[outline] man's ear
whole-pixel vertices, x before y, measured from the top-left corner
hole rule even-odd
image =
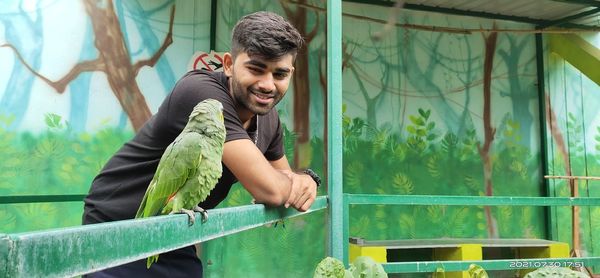
[[[223,69],[226,76],[231,77],[233,73],[233,58],[231,54],[232,53],[227,52],[223,54]]]

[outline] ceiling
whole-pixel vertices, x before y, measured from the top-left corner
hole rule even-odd
[[[600,27],[600,0],[405,0],[403,9],[437,12],[447,14],[463,15],[487,18],[508,20],[533,24],[541,28],[553,27],[574,28],[588,29]],[[394,6],[397,2],[393,0],[343,0],[343,1],[385,6]]]

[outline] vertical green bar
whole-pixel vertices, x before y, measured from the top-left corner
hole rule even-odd
[[[216,41],[217,15],[217,0],[211,0],[211,8],[210,29],[210,50],[212,50],[216,51],[215,49],[216,45]],[[194,21],[198,20],[194,17]],[[196,49],[193,50],[196,51]]]
[[[327,0],[327,7],[327,87],[328,92],[327,97],[328,121],[327,119],[328,142],[328,153],[327,151],[328,166],[329,226],[330,231],[328,240],[330,256],[338,259],[343,260],[343,243],[348,238],[343,238],[343,194],[342,143],[342,90],[341,37],[342,20],[341,13],[341,0]]]
[[[342,249],[343,255],[343,261],[346,267],[350,266],[349,265],[349,254],[348,250],[349,244],[349,224],[350,226],[349,219],[350,207],[348,194],[344,192],[343,197],[343,240],[343,251]]]
[[[554,190],[554,184],[543,177],[549,173],[548,154],[548,141],[546,125],[545,100],[546,95],[545,90],[546,86],[545,81],[545,77],[543,37],[542,34],[535,34],[536,54],[536,59],[538,86],[538,99],[540,131],[540,145],[541,179],[542,193],[547,197],[555,197]],[[558,240],[556,225],[556,207],[550,206],[545,208],[546,212],[546,239]]]

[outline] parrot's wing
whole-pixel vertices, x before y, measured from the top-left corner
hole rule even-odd
[[[135,218],[153,216],[158,215],[167,203],[184,185],[188,179],[195,176],[199,164],[202,158],[202,149],[200,141],[204,139],[199,134],[191,132],[192,133],[183,133],[175,139],[175,141],[168,146],[160,161],[155,174],[146,192]]]

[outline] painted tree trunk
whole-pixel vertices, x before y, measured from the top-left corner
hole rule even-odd
[[[112,1],[92,0],[84,0],[85,8],[91,19],[95,35],[95,45],[99,52],[99,59],[103,66],[109,84],[122,107],[127,114],[135,131],[139,130],[142,126],[151,116],[150,110],[143,95],[136,82],[136,73],[130,59],[120,27],[120,26]]]
[[[41,64],[41,59],[44,40],[42,34],[42,23],[44,18],[39,14],[36,20],[30,19],[28,13],[22,12],[8,17],[0,16],[0,23],[4,25],[4,34],[6,41],[10,41],[17,47],[24,50],[23,58],[29,62],[33,68],[39,69]],[[28,69],[24,65],[14,62],[7,85],[4,89],[4,93],[0,99],[0,111],[4,114],[14,116],[14,119],[7,128],[13,130],[19,128],[25,116],[31,97],[32,89],[34,81],[34,77],[27,73]]]
[[[306,36],[307,32],[306,25],[307,19],[306,8],[297,8],[293,13],[288,12],[290,19],[299,32],[307,39],[306,44],[298,51],[302,54],[297,56],[295,63],[294,79],[293,84],[294,93],[293,108],[293,123],[294,131],[297,136],[294,151],[294,161],[293,163],[296,168],[307,168],[310,162],[310,150],[306,148],[310,147],[309,140],[309,127],[310,83],[308,76],[308,67],[309,63],[308,58],[308,49],[307,44],[310,42]],[[300,3],[304,3],[307,1],[303,0]]]
[[[528,147],[531,143],[531,131],[533,124],[533,116],[529,109],[531,102],[537,98],[535,91],[523,87],[518,69],[524,65],[519,65],[524,51],[531,41],[531,38],[524,38],[519,42],[515,37],[507,36],[510,46],[509,51],[499,50],[499,54],[503,59],[507,67],[508,74],[509,76],[520,77],[518,78],[509,78],[509,92],[504,93],[503,96],[507,96],[511,98],[513,115],[513,119],[519,119],[522,140],[519,143],[523,146]]]
[[[418,66],[413,65],[421,65],[424,63],[417,59],[419,56],[417,48],[418,44],[411,40],[410,35],[404,42],[408,52],[406,56],[406,61],[403,65],[402,69],[406,74],[406,80],[429,101],[433,109],[437,114],[442,115],[441,120],[448,131],[458,135],[458,127],[465,125],[459,122],[460,118],[458,114],[449,102],[446,95],[442,91],[438,84],[433,81],[436,74],[436,69],[440,64],[437,59],[437,48],[440,45],[441,33],[432,38],[428,44],[432,46],[430,50],[426,51],[431,55],[428,65]]]
[[[135,14],[138,18],[134,21],[137,28],[136,30],[140,35],[144,46],[151,52],[157,51],[161,46],[161,41],[152,30],[150,22],[150,17],[144,16],[144,10],[139,0],[132,0],[128,1],[121,1],[117,3],[126,7],[127,12]],[[169,94],[171,89],[175,83],[177,81],[173,70],[168,59],[160,59],[155,66],[156,70],[160,73],[158,77],[162,84],[164,89],[165,95]],[[169,6],[173,5],[175,1],[171,0],[164,3],[163,6]],[[195,52],[198,49],[194,49]]]
[[[485,37],[485,49],[484,72],[484,81],[483,85],[484,101],[483,121],[484,127],[484,142],[483,147],[479,146],[479,151],[483,164],[484,176],[485,192],[486,196],[493,196],[493,190],[492,175],[493,167],[490,155],[490,151],[491,145],[494,139],[495,131],[491,124],[491,81],[497,38],[497,32],[492,32],[489,36]],[[488,238],[498,238],[498,230],[496,221],[492,214],[491,207],[485,206],[485,212],[488,229]]]
[[[74,131],[81,132],[85,130],[88,117],[90,93],[90,86],[92,75],[92,73],[87,72],[81,74],[78,78],[74,80],[69,84],[71,105],[72,109],[70,109],[69,122]],[[93,45],[93,32],[90,20],[86,20],[86,26],[85,39],[82,46],[79,60],[90,60],[97,56],[97,51]]]
[[[550,132],[559,152],[562,157],[565,169],[565,174],[568,176],[572,176],[572,171],[570,165],[570,160],[567,148],[562,133],[559,128],[556,120],[556,116],[551,106],[549,95],[546,95],[545,99],[546,113],[546,120],[550,128]],[[572,241],[573,251],[577,254],[581,248],[580,236],[579,211],[579,206],[572,206]],[[578,185],[576,179],[569,179],[569,185],[571,193],[571,197],[578,197]]]

